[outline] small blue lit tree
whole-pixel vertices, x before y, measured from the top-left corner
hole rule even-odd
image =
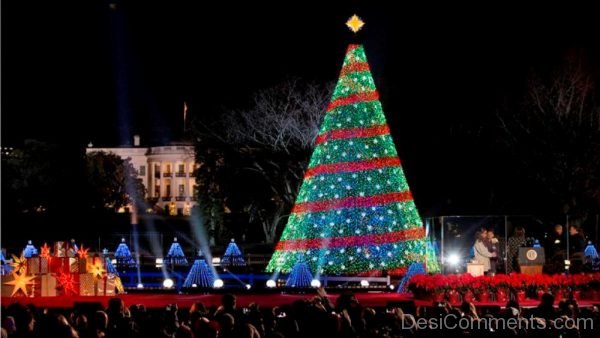
[[[119,275],[117,270],[110,258],[108,251],[109,250],[105,248],[104,250],[103,248],[103,256],[105,261],[106,271],[108,274],[112,274],[117,276]]]
[[[196,287],[201,288],[212,288],[215,278],[212,268],[208,264],[203,256],[201,251],[199,251],[198,256],[194,262],[183,284],[183,288],[192,288]]]
[[[231,239],[231,241],[226,249],[225,253],[221,259],[221,265],[225,267],[230,267],[245,266],[246,263],[241,252],[234,239]]]
[[[409,267],[406,274],[405,274],[401,280],[397,290],[398,293],[404,293],[408,292],[408,285],[411,278],[416,275],[422,274],[426,274],[427,272],[425,266],[425,264],[421,263],[412,263]]]
[[[9,275],[12,271],[13,269],[8,260],[6,259],[4,251],[2,251],[4,250],[0,251],[0,275]]]
[[[26,258],[30,258],[38,255],[38,251],[36,247],[33,245],[31,240],[29,240],[23,252],[24,257]]]
[[[588,244],[585,249],[584,254],[584,255],[590,259],[594,260],[599,258],[598,252],[597,251],[595,247],[591,241],[589,241]]]
[[[164,265],[188,265],[188,262],[182,249],[181,245],[177,242],[177,238],[175,237],[173,242],[167,254],[167,255],[164,259]]]
[[[121,242],[118,246],[115,252],[115,257],[117,261],[117,267],[122,268],[131,268],[136,266],[136,262],[132,255],[130,250],[125,242],[125,238],[122,238]]]
[[[286,287],[297,287],[299,288],[310,287],[313,277],[308,266],[305,262],[301,256],[297,261],[292,268],[292,270],[290,273],[286,282]]]
[[[592,269],[593,271],[597,271],[600,270],[600,257],[598,254],[597,250],[594,245],[590,240],[584,251],[584,254],[588,262],[591,263]]]

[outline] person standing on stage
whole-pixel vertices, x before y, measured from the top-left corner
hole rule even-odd
[[[523,227],[520,226],[515,228],[513,236],[509,237],[507,245],[508,245],[507,266],[507,273],[518,271],[517,256],[518,256],[519,248],[526,245],[525,230]]]
[[[553,233],[548,237],[545,248],[546,250],[546,255],[549,257],[553,257],[557,255],[564,255],[566,247],[564,241],[564,237],[563,226],[560,224],[555,225]]]
[[[554,226],[552,234],[548,237],[544,246],[546,257],[548,257],[547,262],[545,269],[547,273],[557,273],[562,271],[564,267],[564,261],[566,258],[566,245],[565,236],[562,224],[558,224]]]
[[[490,252],[486,243],[487,241],[487,231],[483,230],[477,233],[477,238],[473,247],[474,255],[475,260],[484,265],[484,272],[488,272],[490,269],[490,258],[496,257],[496,253]]]
[[[495,236],[493,228],[490,228],[486,234],[486,243],[489,252],[490,252],[496,255],[490,258],[490,272],[489,270],[490,275],[494,275],[497,271],[497,267],[499,250],[499,240]]]
[[[570,271],[572,273],[577,273],[582,272],[583,268],[584,258],[584,252],[586,244],[585,239],[581,230],[579,226],[573,224],[569,226],[569,249]]]

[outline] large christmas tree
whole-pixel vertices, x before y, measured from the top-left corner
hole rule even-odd
[[[425,261],[424,227],[416,208],[389,130],[362,45],[353,44],[348,47],[340,76],[316,140],[316,145],[294,206],[280,240],[267,267],[268,271],[290,271],[302,252],[313,273],[376,273],[384,271],[400,273],[413,263]]]

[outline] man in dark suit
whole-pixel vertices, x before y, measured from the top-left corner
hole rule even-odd
[[[566,237],[563,230],[563,226],[560,224],[554,225],[553,231],[548,237],[545,242],[544,247],[547,259],[545,269],[545,273],[561,273],[564,269],[564,261],[566,258]]]
[[[572,273],[577,273],[582,272],[584,260],[584,252],[586,243],[582,232],[579,226],[575,225],[570,225],[569,230],[569,259],[571,264],[570,271]]]

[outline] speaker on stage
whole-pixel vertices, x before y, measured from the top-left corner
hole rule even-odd
[[[544,248],[538,247],[523,247],[519,249],[518,258],[518,262],[520,267],[521,273],[526,274],[538,274],[542,273],[543,266],[545,263],[545,253]]]

